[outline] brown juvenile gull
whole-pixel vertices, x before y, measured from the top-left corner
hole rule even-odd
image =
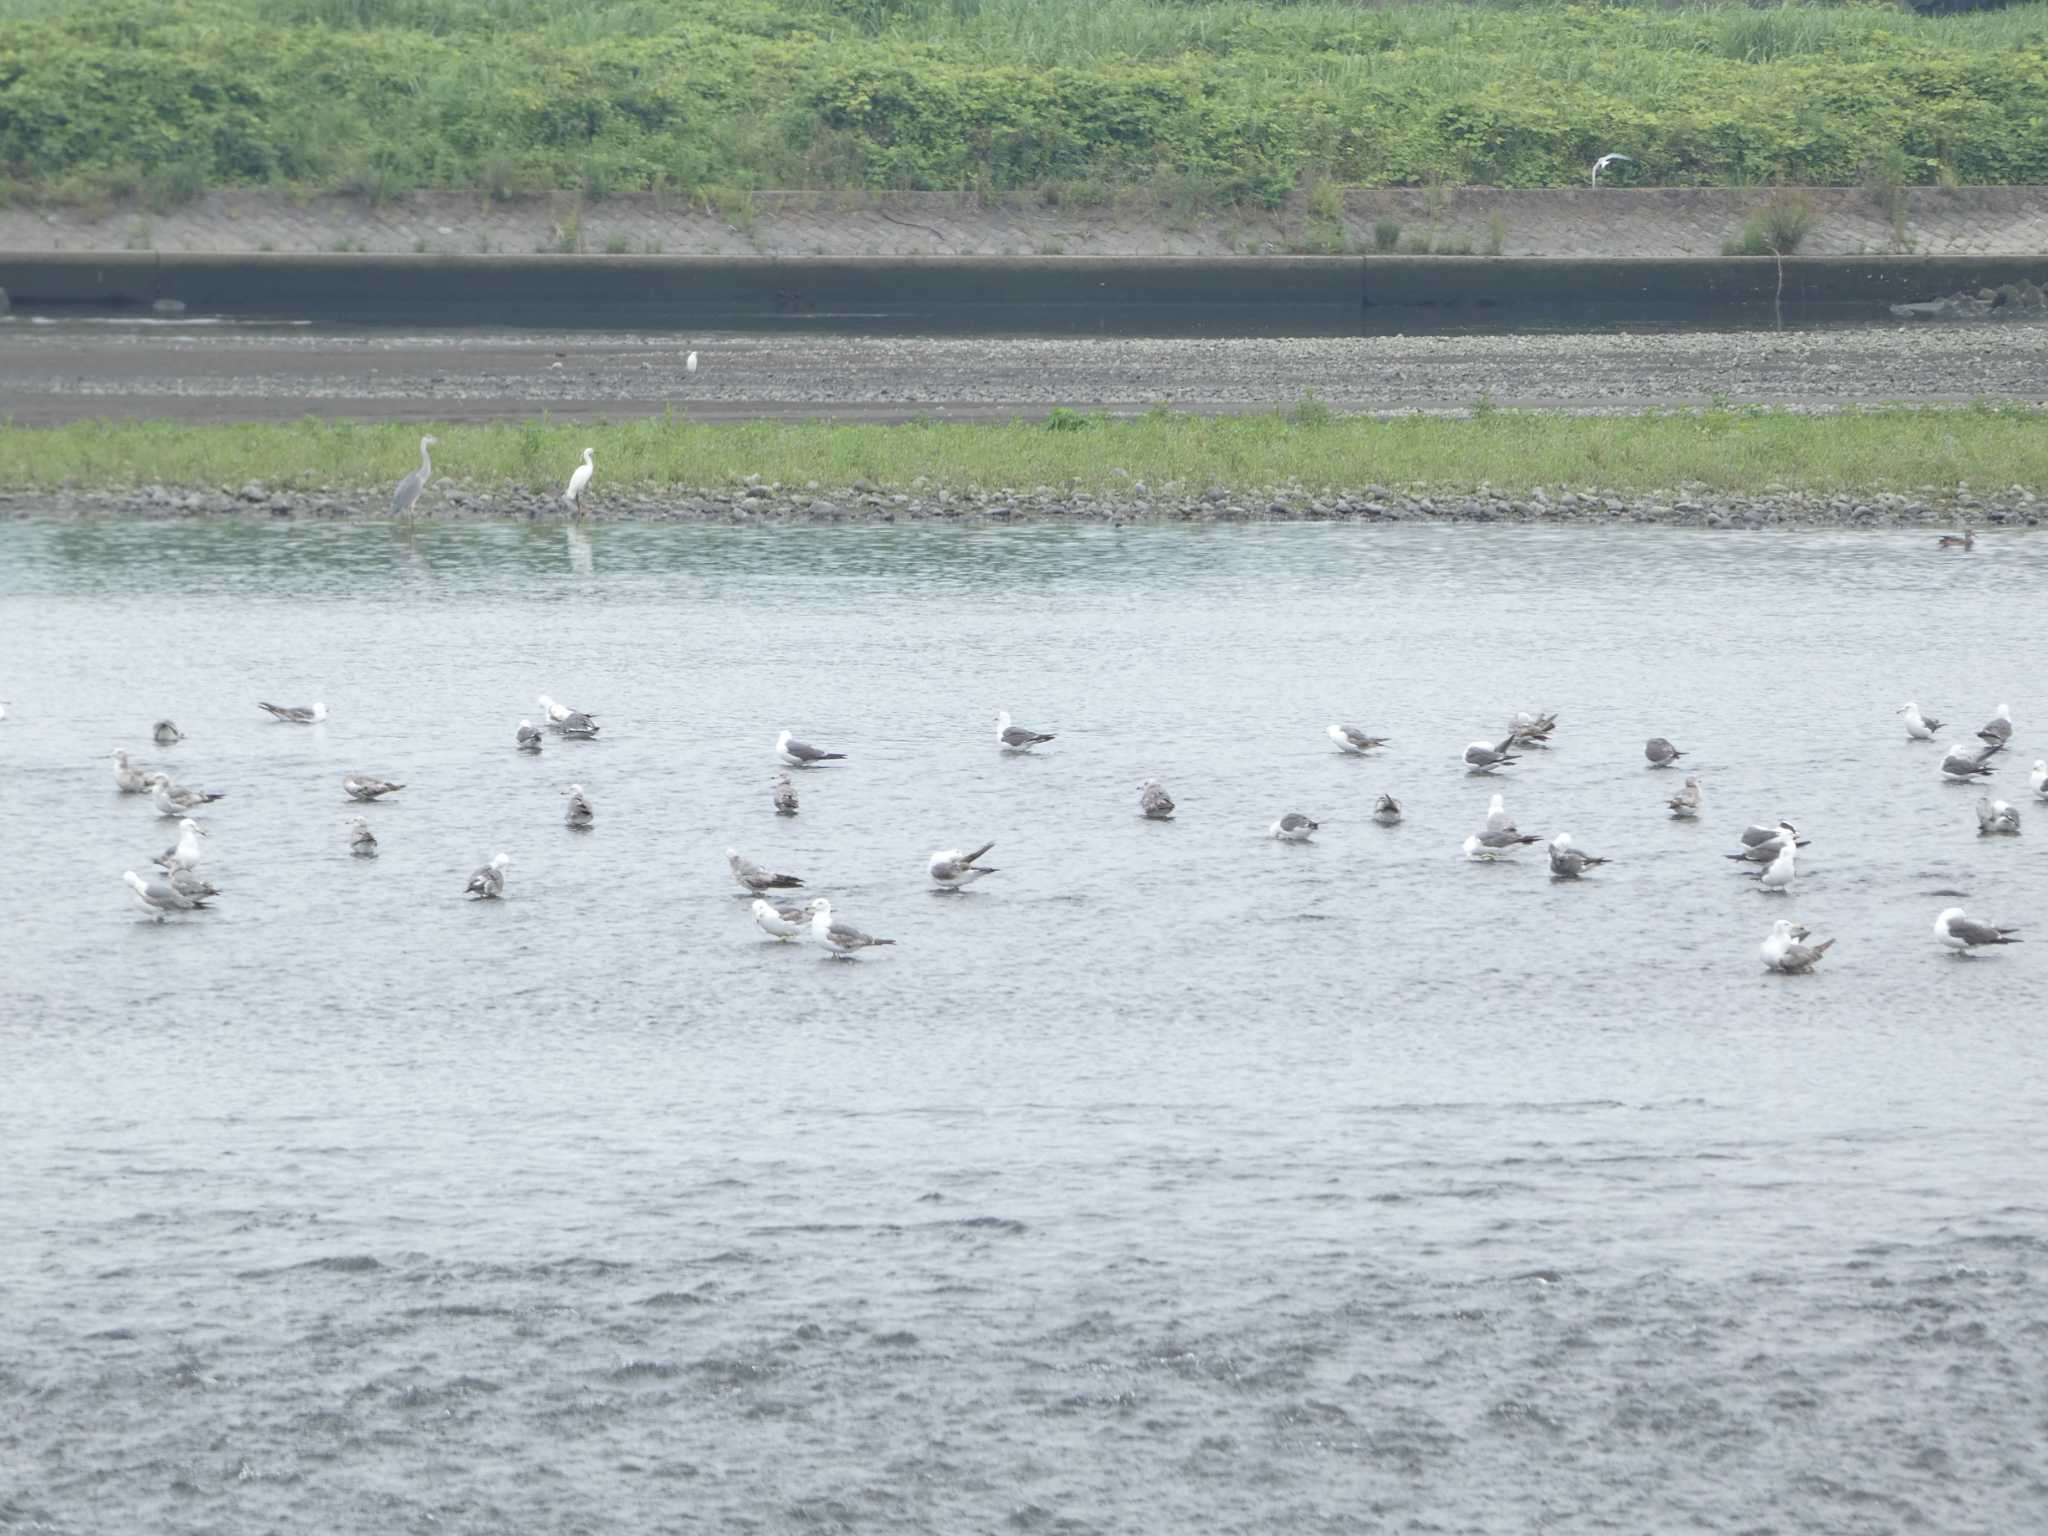
[[[1961,954],[1967,954],[1975,948],[2024,942],[2012,936],[2019,931],[2013,927],[2001,927],[1968,918],[1961,907],[1950,907],[1939,913],[1934,924],[1934,934],[1940,942]]]
[[[148,793],[151,788],[150,776],[138,765],[131,764],[126,750],[116,750],[112,755],[115,763],[114,774],[118,788],[124,793]]]
[[[1817,963],[1836,942],[1833,938],[1811,946],[1801,942],[1810,936],[1809,930],[1786,919],[1778,919],[1760,947],[1760,957],[1766,969],[1786,974],[1812,974]]]
[[[1340,752],[1350,755],[1364,755],[1387,745],[1391,738],[1372,736],[1354,726],[1333,723],[1326,728],[1326,734],[1338,747]]]
[[[135,902],[160,923],[169,912],[180,912],[194,910],[199,905],[196,900],[177,891],[167,878],[159,877],[146,880],[131,870],[124,873],[124,880],[133,893]]]
[[[1967,782],[1973,778],[1991,776],[1995,771],[1988,761],[2000,748],[1996,742],[1974,750],[1961,743],[1951,745],[1943,760],[1940,770],[1945,780],[1952,782]]]
[[[998,712],[996,724],[996,736],[1000,750],[1014,755],[1028,752],[1036,745],[1056,739],[1053,734],[1035,732],[1013,725],[1011,716],[1006,709]]]
[[[1462,760],[1469,770],[1475,774],[1490,772],[1519,760],[1509,749],[1514,745],[1514,739],[1512,735],[1497,744],[1482,740],[1472,742],[1464,750]]]
[[[373,776],[351,774],[344,777],[343,786],[346,796],[356,801],[371,802],[382,796],[404,789],[404,784],[381,780]]]
[[[789,816],[798,814],[799,808],[798,795],[786,772],[779,775],[772,786],[773,805],[778,814]]]
[[[1554,879],[1578,879],[1589,869],[1611,862],[1604,857],[1595,857],[1576,850],[1571,845],[1572,840],[1569,834],[1561,832],[1552,838],[1549,845],[1549,866]]]
[[[566,813],[566,823],[571,829],[588,830],[594,825],[594,810],[581,785],[572,783],[563,793],[569,798]]]
[[[465,888],[465,894],[482,899],[496,899],[502,896],[505,882],[504,871],[512,860],[510,854],[501,852],[493,857],[489,863],[472,874]]]
[[[1320,827],[1320,823],[1300,813],[1290,812],[1284,814],[1269,827],[1269,836],[1276,840],[1295,843],[1306,843]]]
[[[876,938],[833,918],[830,901],[820,896],[810,903],[812,937],[837,958],[849,958],[862,948],[894,945],[896,940]]]
[[[1656,737],[1646,741],[1644,752],[1647,761],[1652,768],[1662,768],[1672,766],[1685,754],[1678,749],[1666,738]]]
[[[757,897],[751,902],[750,910],[756,925],[780,942],[799,937],[810,927],[810,907],[803,905],[778,905]]]
[[[224,794],[189,789],[176,785],[164,774],[156,773],[148,776],[147,782],[153,787],[153,800],[160,814],[166,816],[183,816],[199,805],[213,802],[223,798]]]
[[[2018,834],[2020,830],[2020,817],[2017,809],[2004,801],[1981,797],[1976,806],[1976,813],[1980,835],[1991,834]]]
[[[1400,802],[1389,794],[1382,794],[1377,798],[1372,814],[1372,818],[1377,824],[1390,825],[1400,822],[1403,812]]]
[[[995,868],[977,865],[977,861],[994,847],[992,841],[963,856],[958,848],[942,850],[933,853],[928,863],[928,873],[934,884],[942,890],[957,891],[973,883],[985,875],[997,872]]]
[[[166,718],[156,722],[153,728],[153,740],[160,745],[172,745],[184,739],[184,734],[170,719]]]
[[[353,855],[359,857],[376,857],[379,845],[365,817],[358,815],[349,819],[347,823],[351,830],[350,849]]]
[[[1157,780],[1147,779],[1140,784],[1140,811],[1143,818],[1159,820],[1171,819],[1175,812],[1175,803],[1169,794]]]
[[[286,723],[307,724],[321,723],[328,717],[324,703],[318,701],[309,706],[280,706],[259,700],[258,707],[270,713],[278,720]]]
[[[741,887],[756,894],[772,889],[790,889],[803,887],[803,880],[795,876],[767,871],[741,855],[735,849],[727,848],[726,856],[732,875]]]
[[[846,754],[825,751],[806,743],[794,740],[790,731],[786,729],[780,732],[776,741],[775,749],[784,763],[790,767],[805,768],[820,762],[845,759]]]
[[[1701,807],[1702,799],[1698,776],[1688,776],[1681,791],[1666,802],[1674,818],[1687,819],[1696,818]]]

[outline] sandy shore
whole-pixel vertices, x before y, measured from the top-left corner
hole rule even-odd
[[[676,410],[698,420],[823,417],[852,420],[993,419],[1042,414],[1053,405],[1134,413],[1156,405],[1212,413],[1283,409],[1310,392],[1339,410],[1461,411],[1484,399],[1498,406],[1606,411],[1714,401],[1818,408],[1866,402],[2048,401],[2048,323],[1987,322],[1818,330],[1221,340],[782,337],[556,334],[331,335],[221,328],[0,324],[0,418],[31,425],[100,418],[221,422],[331,418],[438,421],[626,419]],[[682,367],[690,350],[701,356],[695,376]]]

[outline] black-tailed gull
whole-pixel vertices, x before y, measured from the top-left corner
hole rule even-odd
[[[2001,927],[1969,918],[1961,907],[1950,907],[1939,913],[1934,924],[1934,934],[1940,942],[1961,954],[1967,954],[1976,948],[2024,942],[2012,936],[2018,932],[2017,927]]]
[[[894,945],[896,940],[876,938],[833,918],[831,904],[828,899],[819,896],[808,905],[811,913],[812,938],[838,958],[848,958],[863,948]]]
[[[993,848],[992,841],[964,855],[956,848],[935,851],[928,860],[928,873],[935,885],[942,890],[957,891],[996,871],[994,867],[981,866],[976,862]]]
[[[785,764],[792,767],[805,768],[824,761],[843,760],[847,754],[825,751],[807,743],[795,740],[788,729],[779,732],[774,749]]]
[[[1326,734],[1337,746],[1341,752],[1350,755],[1364,755],[1377,750],[1388,744],[1391,738],[1371,735],[1354,726],[1333,723],[1326,728]]]
[[[1519,760],[1509,749],[1514,744],[1512,735],[1497,744],[1482,740],[1471,742],[1463,752],[1462,760],[1472,773],[1487,773]]]
[[[489,863],[472,874],[465,888],[465,894],[482,899],[496,899],[502,896],[505,883],[504,871],[513,860],[508,853],[501,852],[493,857]]]
[[[1760,948],[1760,957],[1766,969],[1786,974],[1812,974],[1817,963],[1836,941],[1832,938],[1811,946],[1801,942],[1811,936],[1809,930],[1786,919],[1777,919]]]
[[[370,775],[348,774],[343,779],[344,794],[350,799],[361,802],[371,802],[384,795],[394,793],[406,787],[403,783],[386,781]]]
[[[1610,862],[1607,858],[1588,855],[1573,848],[1570,834],[1561,831],[1550,840],[1548,852],[1550,870],[1555,879],[1579,879],[1587,870]]]
[[[163,773],[152,773],[147,780],[153,788],[154,805],[162,816],[183,816],[196,807],[224,798],[224,792],[217,793],[189,789],[175,784]]]
[[[781,906],[757,897],[751,902],[750,909],[753,919],[761,929],[779,941],[785,941],[802,936],[810,926],[811,917],[810,908],[804,905]]]
[[[1974,750],[1961,743],[1951,745],[1941,764],[1941,773],[1947,782],[1967,782],[1974,778],[1991,776],[1996,772],[1987,760],[1999,750],[1998,743],[1993,743]]]
[[[1008,710],[998,712],[996,723],[996,738],[1001,751],[1011,754],[1021,754],[1029,751],[1037,745],[1054,740],[1055,734],[1036,732],[1014,725]]]
[[[1290,812],[1284,814],[1269,827],[1269,836],[1276,840],[1294,843],[1306,843],[1320,827],[1320,823],[1300,813]]]
[[[199,904],[196,900],[177,891],[167,877],[159,877],[146,880],[132,870],[124,873],[124,881],[131,890],[136,903],[159,922],[169,913],[194,910]]]
[[[799,877],[765,870],[740,854],[735,849],[729,848],[725,852],[730,870],[735,880],[743,889],[758,894],[769,889],[791,889],[803,887],[804,881]]]
[[[1662,737],[1653,737],[1645,743],[1644,754],[1649,765],[1653,768],[1663,768],[1672,766],[1685,755],[1667,739]]]
[[[1931,740],[1948,722],[1923,715],[1914,701],[1908,701],[1896,712],[1903,716],[1905,730],[1911,740]]]

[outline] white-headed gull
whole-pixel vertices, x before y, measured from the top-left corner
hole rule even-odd
[[[894,945],[896,940],[875,938],[833,917],[831,904],[828,899],[819,896],[809,904],[812,935],[815,941],[839,958],[848,958],[863,948]]]
[[[2012,936],[2018,932],[2017,928],[1997,926],[1969,918],[1961,907],[1949,907],[1938,914],[1934,924],[1934,932],[1939,942],[1961,954],[1967,954],[1976,948],[2024,942]]]
[[[933,852],[928,862],[928,874],[936,886],[942,890],[955,891],[962,889],[988,874],[997,872],[995,868],[980,865],[976,862],[993,848],[992,841],[964,855],[956,848]]]
[[[505,882],[504,871],[512,861],[510,854],[501,852],[493,857],[489,863],[472,874],[465,888],[465,894],[482,899],[496,899],[502,896]]]

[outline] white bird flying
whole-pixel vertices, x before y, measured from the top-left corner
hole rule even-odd
[[[582,462],[571,474],[563,498],[573,513],[579,510],[580,499],[594,472],[594,448],[586,447],[583,451]]]
[[[1591,185],[1597,189],[1599,175],[1601,171],[1619,163],[1637,163],[1633,158],[1622,154],[1610,152],[1602,155],[1593,164],[1591,174]]]
[[[496,899],[502,897],[505,881],[504,871],[513,860],[508,853],[500,852],[486,865],[473,873],[465,888],[465,894],[482,899]]]
[[[790,767],[805,768],[824,761],[843,760],[847,754],[825,751],[804,742],[794,740],[791,732],[785,728],[777,737],[775,749],[782,761]]]
[[[2004,801],[1980,797],[1975,808],[1980,835],[1991,834],[2006,834],[2017,835],[2020,830],[2020,817],[2017,809]]]
[[[998,713],[996,724],[996,737],[1000,750],[1014,755],[1027,752],[1037,745],[1054,740],[1055,735],[1035,732],[1012,725],[1012,718],[1006,709]]]
[[[859,950],[869,947],[895,945],[895,940],[874,938],[848,924],[834,920],[830,901],[820,896],[809,904],[812,938],[836,957],[849,958]]]
[[[992,841],[963,856],[958,848],[935,851],[928,860],[928,873],[935,885],[943,890],[958,891],[973,883],[983,876],[997,872],[995,868],[978,865],[977,861],[993,848]]]
[[[1908,701],[1896,712],[1903,716],[1905,729],[1911,740],[1930,740],[1945,726],[1946,722],[1923,715],[1914,701]]]
[[[1997,926],[1968,918],[1961,907],[1950,907],[1939,913],[1934,924],[1934,934],[1941,943],[1961,954],[1966,954],[1978,948],[2024,942],[2011,936],[2018,932],[2018,928]]]
[[[1283,815],[1269,827],[1269,836],[1276,840],[1293,843],[1306,843],[1320,827],[1319,822],[1299,813],[1290,812]]]
[[[324,703],[317,702],[309,706],[281,706],[259,701],[258,707],[270,713],[278,720],[286,723],[305,724],[321,723],[328,717]]]
[[[802,936],[810,928],[811,916],[809,907],[804,905],[778,906],[758,897],[751,902],[750,911],[756,924],[764,931],[779,941],[785,941]]]
[[[1326,734],[1337,746],[1340,752],[1350,755],[1364,755],[1383,747],[1389,743],[1390,738],[1372,736],[1353,726],[1333,723],[1326,728]]]

